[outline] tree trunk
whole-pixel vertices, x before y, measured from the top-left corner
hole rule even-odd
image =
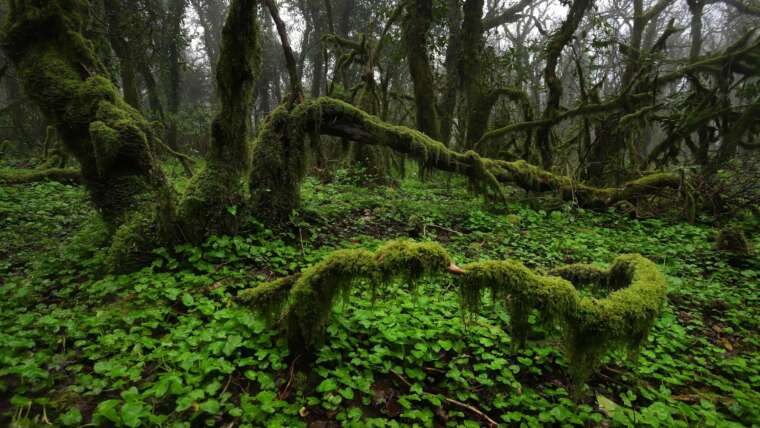
[[[544,120],[551,120],[559,113],[563,87],[557,75],[557,67],[562,50],[571,40],[587,9],[593,4],[593,0],[574,0],[566,18],[557,32],[550,37],[546,50],[546,65],[544,71],[544,81],[548,89],[546,106],[543,115]],[[540,127],[537,133],[537,143],[541,155],[543,167],[548,170],[553,164],[553,151],[551,145],[551,137],[552,127],[549,125]]]
[[[172,240],[174,231],[172,225],[174,194],[153,153],[156,138],[150,125],[137,111],[126,103],[108,78],[91,45],[82,35],[88,14],[87,3],[65,0],[52,0],[45,2],[12,2],[3,33],[2,47],[15,66],[26,93],[40,108],[57,130],[62,142],[81,164],[82,177],[95,205],[114,238],[108,255],[113,268],[125,267],[112,265],[127,261],[140,263],[139,255],[150,254],[148,249]]]
[[[254,88],[258,74],[261,51],[259,43],[256,0],[233,0],[222,34],[222,43],[216,78],[220,109],[212,123],[210,143],[205,167],[193,180],[180,205],[178,220],[185,239],[195,242],[202,240],[212,234],[226,234],[235,233],[245,217],[246,205],[244,185],[249,166],[250,148],[248,139]]]
[[[416,0],[408,4],[403,26],[407,60],[414,87],[414,94],[416,110],[416,121],[418,129],[434,139],[440,139],[439,124],[437,118],[433,76],[428,57],[427,46],[427,37],[432,21],[432,0]]]
[[[465,0],[461,36],[462,47],[459,60],[459,77],[465,96],[466,108],[465,112],[466,120],[466,136],[465,149],[473,149],[487,129],[488,115],[484,115],[483,106],[483,100],[486,90],[484,86],[482,57],[485,43],[482,22],[483,0]]]
[[[166,51],[167,80],[166,87],[167,109],[168,114],[166,138],[167,145],[173,150],[177,151],[179,147],[178,140],[178,131],[177,118],[181,101],[180,89],[181,85],[181,26],[185,11],[185,0],[171,0],[168,7],[167,20]]]
[[[460,85],[459,76],[457,71],[461,45],[461,38],[462,12],[459,0],[447,0],[447,21],[449,34],[444,66],[446,73],[446,78],[444,90],[440,102],[439,112],[440,114],[440,128],[441,140],[448,145],[450,144],[454,113],[456,109],[456,105],[458,90]]]
[[[116,0],[109,3],[109,7],[105,9],[105,13],[108,25],[108,37],[112,48],[119,60],[121,83],[124,100],[131,106],[140,111],[140,94],[139,81],[137,77],[137,61],[133,56],[137,44],[129,42],[129,33],[125,26],[134,25],[134,18],[130,15],[134,12],[125,10],[124,6],[120,0]]]

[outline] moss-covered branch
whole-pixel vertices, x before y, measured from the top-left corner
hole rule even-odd
[[[571,374],[577,384],[584,382],[606,354],[613,349],[624,348],[634,352],[639,348],[659,314],[665,301],[666,287],[664,279],[652,262],[639,255],[619,256],[608,269],[604,270],[586,265],[572,265],[553,271],[551,276],[537,275],[517,261],[485,261],[457,267],[445,249],[436,243],[415,243],[411,241],[391,241],[374,252],[362,249],[336,251],[299,275],[264,284],[242,292],[240,297],[256,310],[265,313],[270,320],[281,320],[286,329],[291,349],[294,353],[313,353],[323,342],[325,328],[335,303],[340,297],[347,298],[356,281],[367,280],[373,289],[398,277],[410,284],[424,276],[454,274],[460,290],[463,308],[470,313],[478,312],[485,291],[489,291],[495,301],[504,303],[510,314],[512,332],[519,344],[524,344],[529,334],[528,314],[537,309],[544,324],[557,326],[561,329],[564,346],[569,355]],[[594,283],[610,290],[608,296],[600,299],[581,295],[570,280],[579,285]]]
[[[414,129],[389,124],[352,106],[337,100],[324,97],[301,104],[294,112],[296,125],[306,131],[348,138],[362,144],[386,146],[397,152],[406,154],[430,168],[466,175],[483,191],[497,196],[501,194],[499,183],[516,185],[529,191],[556,191],[564,200],[574,200],[584,207],[601,208],[623,201],[658,193],[665,189],[678,189],[682,183],[678,174],[662,173],[654,174],[629,182],[618,188],[603,188],[586,185],[566,176],[554,174],[521,160],[512,162],[483,158],[473,151],[462,153],[446,148],[443,144]]]
[[[410,283],[423,276],[444,272],[452,263],[445,250],[434,243],[418,244],[408,241],[392,241],[373,252],[362,249],[335,251],[321,262],[304,271],[299,275],[282,279],[241,292],[240,298],[259,310],[271,320],[284,319],[291,349],[296,352],[310,352],[319,347],[324,339],[324,330],[333,306],[339,297],[347,297],[352,284],[359,279],[371,279],[371,284],[386,283],[395,278],[402,277]]]
[[[81,170],[74,168],[50,168],[46,169],[0,169],[0,183],[5,184],[23,184],[42,181],[55,181],[65,183],[80,184],[82,179]]]

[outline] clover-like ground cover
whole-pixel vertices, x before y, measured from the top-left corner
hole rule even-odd
[[[486,423],[473,409],[504,425],[749,426],[760,423],[760,319],[758,307],[760,261],[756,256],[740,260],[715,252],[710,238],[717,232],[704,224],[690,225],[659,220],[635,220],[616,212],[598,213],[563,207],[549,213],[517,203],[489,207],[457,185],[447,189],[406,180],[399,188],[365,189],[344,181],[325,186],[306,181],[303,208],[294,218],[293,229],[272,232],[251,221],[247,235],[213,238],[201,246],[158,251],[153,265],[134,274],[103,277],[96,273],[103,256],[96,244],[97,229],[79,188],[50,183],[0,187],[0,425],[21,424],[150,426],[299,425],[326,423],[360,426],[428,425],[475,426]],[[632,365],[623,353],[612,353],[590,377],[578,403],[571,400],[567,360],[554,327],[542,326],[535,313],[529,314],[529,346],[516,350],[507,312],[487,300],[468,321],[461,316],[459,289],[453,279],[419,280],[413,292],[403,283],[371,293],[370,285],[354,287],[348,303],[335,306],[326,327],[326,338],[308,372],[293,370],[286,340],[235,298],[240,290],[299,272],[338,249],[375,250],[381,241],[405,237],[440,243],[460,266],[487,260],[517,259],[534,272],[547,273],[556,266],[583,262],[607,267],[619,253],[639,253],[658,264],[668,284],[668,301]],[[600,291],[592,286],[584,291],[589,298]]]

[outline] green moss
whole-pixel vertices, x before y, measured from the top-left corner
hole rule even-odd
[[[308,137],[303,126],[298,121],[298,116],[291,114],[286,105],[281,105],[271,113],[265,120],[254,145],[251,172],[249,179],[251,197],[250,204],[256,217],[269,223],[281,223],[287,221],[293,210],[300,206],[300,184],[305,172],[305,163]]]
[[[617,257],[607,272],[607,282],[610,289],[618,289],[602,299],[584,297],[580,299],[576,308],[564,316],[564,341],[570,362],[570,372],[577,385],[586,380],[599,364],[602,357],[611,350],[622,348],[634,353],[639,349],[661,311],[666,298],[666,283],[655,264],[640,255],[634,254]]]
[[[506,261],[488,261],[462,266],[467,273],[459,277],[460,290],[464,309],[473,313],[479,310],[483,292],[489,290],[494,301],[505,303],[510,313],[512,330],[520,345],[524,345],[529,333],[528,314],[535,309],[541,311],[543,323],[550,324],[554,322],[576,305],[578,296],[571,283],[560,278],[538,276],[519,262],[508,260]]]
[[[451,263],[451,259],[445,249],[437,243],[418,243],[408,240],[396,240],[382,246],[375,252],[376,268],[382,280],[387,282],[400,275],[405,280],[412,283],[422,277],[440,273],[445,271]]]
[[[239,295],[240,300],[253,307],[258,309],[267,319],[271,323],[278,321],[288,301],[288,297],[291,290],[301,275],[293,275],[287,277],[281,278],[271,282],[262,284],[254,288],[243,290]]]
[[[494,302],[502,303],[509,311],[513,335],[518,345],[524,345],[529,335],[528,315],[535,310],[539,312],[541,323],[547,327],[558,327],[562,332],[563,344],[570,362],[570,374],[576,387],[580,386],[598,366],[602,358],[612,350],[623,349],[633,352],[638,350],[661,311],[666,297],[666,284],[653,262],[637,254],[619,256],[606,271],[589,265],[571,265],[551,271],[555,276],[538,275],[517,261],[486,261],[466,265],[457,277],[463,310],[469,314],[479,312],[484,294],[489,293]],[[355,280],[368,279],[373,289],[398,277],[412,283],[420,277],[446,273],[453,262],[444,248],[435,243],[419,243],[403,240],[389,242],[373,252],[365,250],[343,250],[332,253],[326,259],[304,271],[300,276],[285,278],[241,293],[241,298],[273,320],[281,319],[285,321],[291,349],[294,354],[313,353],[323,340],[325,327],[333,306],[339,297],[347,297]],[[592,283],[605,286],[609,293],[605,298],[585,297],[574,287]]]
[[[375,265],[372,252],[364,250],[341,250],[333,253],[325,260],[303,272],[291,291],[289,296],[291,303],[287,310],[287,325],[290,348],[295,352],[314,350],[323,342],[323,331],[332,310],[333,305],[338,297],[346,297],[354,280],[369,276],[374,272]]]
[[[105,263],[107,271],[117,273],[128,272],[145,265],[152,260],[152,251],[162,242],[157,231],[156,210],[148,210],[144,212],[134,212],[113,232],[111,244],[108,250]]]
[[[668,173],[653,173],[627,183],[624,187],[618,190],[610,197],[615,201],[630,200],[636,197],[651,194],[662,189],[671,188],[678,189],[682,183],[682,179],[678,174]]]
[[[263,312],[270,320],[285,319],[290,345],[294,352],[310,352],[320,345],[323,339],[323,331],[333,307],[339,297],[347,297],[354,280],[368,279],[374,291],[378,284],[389,282],[395,278],[401,278],[412,283],[421,277],[444,272],[451,262],[447,253],[440,245],[433,243],[419,243],[403,240],[389,242],[373,252],[361,249],[336,251],[319,263],[305,270],[300,276],[286,278],[256,287],[241,293],[240,297],[258,311]]]
[[[602,285],[606,282],[607,272],[595,266],[587,264],[575,264],[560,267],[554,269],[549,272],[549,275],[563,278],[577,285]]]
[[[7,184],[21,184],[42,181],[56,181],[66,183],[79,183],[81,180],[81,173],[78,169],[72,168],[59,168],[37,169],[16,169],[2,168],[0,171],[0,183]]]

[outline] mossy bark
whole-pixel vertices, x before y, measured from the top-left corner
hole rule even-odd
[[[432,69],[429,63],[427,45],[427,35],[432,24],[432,0],[415,0],[407,4],[406,13],[403,24],[407,60],[414,87],[414,95],[416,110],[416,117],[417,129],[435,139],[440,139],[439,123],[437,116]]]
[[[562,83],[557,74],[557,68],[562,50],[571,40],[588,8],[593,4],[594,0],[574,0],[566,17],[558,31],[551,36],[546,47],[546,64],[544,70],[544,82],[548,89],[546,105],[543,114],[543,120],[551,120],[560,112],[560,103],[563,91]],[[539,127],[537,134],[537,143],[541,156],[543,168],[548,169],[553,165],[553,150],[551,142],[551,125]]]
[[[447,0],[447,21],[449,34],[446,53],[444,63],[444,67],[446,71],[446,77],[445,84],[438,111],[440,118],[440,137],[442,142],[447,145],[450,145],[451,134],[455,109],[456,111],[457,98],[460,82],[457,68],[458,62],[459,52],[461,48],[461,36],[462,11],[459,0]]]
[[[216,67],[217,75],[217,90],[220,100],[220,111],[212,122],[211,137],[205,168],[194,177],[187,191],[183,196],[179,210],[178,220],[185,239],[196,242],[212,234],[223,234],[234,233],[238,229],[247,202],[246,181],[248,177],[251,152],[249,139],[250,117],[254,86],[259,67],[260,59],[256,0],[239,0],[231,2],[229,15],[223,30],[220,59]]]
[[[485,41],[483,33],[482,16],[484,4],[484,0],[465,0],[463,7],[463,17],[461,35],[461,49],[459,57],[459,77],[465,97],[466,136],[465,149],[473,149],[486,131],[490,113],[490,107],[485,112],[487,103],[484,99],[487,94],[483,72],[483,60]]]
[[[169,240],[173,235],[173,213],[174,195],[153,154],[156,138],[150,125],[138,112],[124,101],[107,76],[107,72],[96,56],[92,44],[82,35],[88,15],[88,2],[81,0],[53,0],[44,2],[11,2],[9,13],[2,32],[2,48],[15,67],[26,93],[40,108],[51,123],[55,125],[62,142],[80,163],[83,181],[102,216],[115,238],[109,257],[116,263],[129,259],[131,254],[139,253]],[[128,235],[139,239],[131,242],[122,242],[118,239]],[[124,233],[127,228],[134,233]]]
[[[251,198],[250,203],[251,209],[258,218],[269,223],[281,223],[288,220],[293,210],[300,206],[300,186],[304,171],[305,150],[308,143],[303,125],[296,122],[287,106],[281,105],[265,119],[254,146],[250,179]]]

